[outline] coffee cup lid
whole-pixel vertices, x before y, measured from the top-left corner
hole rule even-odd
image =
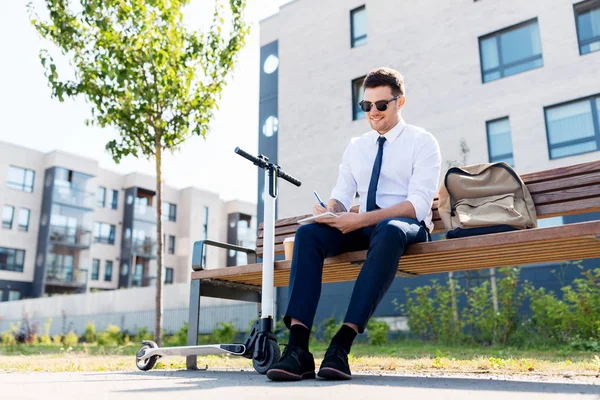
[[[288,237],[284,239],[284,243],[287,242],[292,242],[294,241],[294,237]]]

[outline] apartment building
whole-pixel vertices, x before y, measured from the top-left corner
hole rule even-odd
[[[58,151],[46,153],[0,141],[0,205],[2,212],[2,226],[0,230],[0,302],[51,295],[154,285],[156,277],[156,207],[161,206],[163,214],[164,278],[166,284],[188,282],[190,277],[193,242],[207,238],[253,247],[256,239],[256,205],[240,201],[224,202],[217,194],[191,187],[179,190],[164,184],[163,205],[157,204],[154,177],[136,173],[124,175],[100,168],[97,161]],[[242,260],[245,255],[231,254],[209,247],[204,260],[207,268],[223,267]]]

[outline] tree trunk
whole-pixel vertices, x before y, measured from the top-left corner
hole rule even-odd
[[[155,131],[155,151],[156,173],[156,180],[157,202],[156,208],[157,212],[157,262],[156,285],[156,301],[154,338],[159,347],[162,346],[163,332],[163,289],[164,285],[163,280],[163,261],[164,257],[163,248],[162,221],[162,190],[161,151],[160,134]]]
[[[491,289],[492,301],[494,313],[493,335],[495,341],[497,337],[497,327],[496,322],[499,309],[497,291],[497,287],[495,273],[495,269],[490,267],[490,277]]]
[[[449,278],[449,286],[451,298],[452,306],[452,314],[455,334],[458,333],[459,329],[458,312],[457,305],[457,301],[453,276],[453,272],[448,272]]]

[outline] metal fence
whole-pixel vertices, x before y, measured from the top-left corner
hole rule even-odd
[[[145,328],[150,332],[154,331],[155,310],[137,311],[99,314],[75,315],[60,314],[41,316],[24,316],[19,320],[12,320],[0,319],[0,332],[8,331],[11,325],[28,323],[30,327],[35,327],[38,334],[45,334],[45,325],[51,320],[49,331],[49,335],[63,334],[72,330],[79,336],[84,333],[89,322],[93,322],[97,332],[104,331],[110,324],[118,326],[121,330],[133,334],[137,333],[139,329]],[[240,303],[235,305],[201,307],[200,315],[199,332],[204,334],[212,332],[220,323],[233,323],[238,331],[243,332],[249,327],[250,322],[258,318],[258,309],[256,303]],[[181,308],[165,309],[163,313],[163,328],[166,334],[172,334],[184,326],[184,323],[188,321],[188,308]]]

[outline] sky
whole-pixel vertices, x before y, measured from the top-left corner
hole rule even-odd
[[[87,127],[84,122],[90,115],[90,109],[83,98],[61,102],[52,98],[38,55],[41,48],[49,48],[50,44],[41,40],[30,23],[25,5],[28,1],[11,1],[3,2],[0,17],[0,105],[0,140],[47,152],[59,150],[98,160],[101,167],[121,173],[140,172],[154,176],[154,161],[129,157],[117,165],[105,150],[106,143],[117,135],[113,128]],[[257,172],[255,166],[233,152],[237,146],[252,154],[258,153],[259,54],[259,21],[277,12],[280,5],[290,0],[247,0],[246,19],[251,25],[251,32],[239,57],[237,65],[223,95],[207,138],[193,137],[187,140],[180,151],[163,156],[163,177],[165,184],[177,188],[192,186],[218,193],[224,200],[238,199],[255,203],[257,192]],[[183,13],[188,27],[201,27],[210,21],[215,1],[193,0]],[[42,0],[35,0],[34,5],[42,11]]]

